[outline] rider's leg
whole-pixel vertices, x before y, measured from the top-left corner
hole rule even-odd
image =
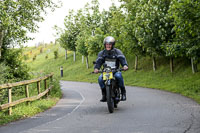
[[[124,82],[121,72],[116,72],[114,75],[118,82],[118,84],[121,89],[122,96],[121,99],[123,101],[127,100],[126,99],[126,90],[124,84]]]
[[[102,99],[99,101],[104,102],[106,101],[106,92],[105,85],[103,79],[103,75],[101,74],[98,79],[98,82],[101,89],[102,95]]]

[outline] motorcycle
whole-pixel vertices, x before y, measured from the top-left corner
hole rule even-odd
[[[121,90],[118,85],[117,81],[114,76],[114,72],[115,73],[119,71],[123,71],[123,69],[116,69],[116,70],[111,68],[111,67],[106,65],[105,63],[102,70],[98,70],[100,71],[98,72],[103,74],[103,78],[106,88],[106,96],[108,109],[110,113],[113,113],[114,112],[114,108],[117,108],[118,106],[119,101],[120,103]],[[95,63],[94,61],[93,64]]]

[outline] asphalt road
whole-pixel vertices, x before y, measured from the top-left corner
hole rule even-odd
[[[86,83],[76,82],[71,82],[61,81],[61,83],[63,94],[63,98],[59,101],[57,105],[50,109],[33,117],[11,123],[0,127],[0,133],[200,133],[200,105],[192,100],[179,95],[167,92],[152,89],[136,87],[126,87],[127,91],[127,101],[123,102],[120,102],[118,107],[111,115],[107,109],[107,104],[99,102],[101,95],[99,87],[97,84]]]

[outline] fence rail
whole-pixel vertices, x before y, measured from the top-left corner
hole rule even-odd
[[[31,101],[32,101],[36,100],[46,95],[48,96],[49,91],[51,90],[53,86],[51,85],[50,87],[50,81],[48,86],[47,81],[49,78],[52,81],[53,74],[48,74],[50,75],[46,75],[46,76],[35,79],[29,80],[13,83],[9,83],[1,85],[0,86],[0,90],[3,89],[8,89],[8,103],[0,105],[0,110],[2,110],[8,108],[8,112],[10,116],[12,113],[12,107],[18,104],[22,103],[27,102],[28,105]],[[26,98],[24,98],[14,101],[12,101],[12,88],[15,87],[20,86],[24,85],[25,85],[25,90]],[[33,84],[31,83],[37,83],[37,89],[38,95],[30,97],[29,96],[29,84]],[[40,85],[41,87],[41,81],[44,80],[44,87],[45,91],[44,92],[40,92],[41,89]]]

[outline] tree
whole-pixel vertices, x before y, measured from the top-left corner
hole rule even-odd
[[[91,35],[91,31],[88,26],[87,23],[87,19],[85,15],[85,14],[82,13],[82,11],[79,11],[78,18],[80,18],[80,24],[79,22],[80,26],[79,24],[80,28],[80,32],[78,36],[77,35],[77,40],[76,42],[77,46],[77,50],[83,57],[83,59],[85,55],[86,59],[86,65],[87,69],[89,68],[88,57],[88,39]]]
[[[135,56],[135,70],[139,69],[138,68],[138,59],[140,55],[145,55],[145,52],[141,45],[139,45],[138,41],[135,35],[135,26],[136,28],[135,21],[137,10],[137,6],[138,8],[139,3],[135,1],[122,0],[120,1],[123,2],[121,6],[122,9],[125,13],[125,22],[123,28],[125,28],[121,31],[124,33],[120,35],[123,36],[120,38],[123,38],[123,45],[124,49],[127,49],[126,53],[131,54],[133,53]]]
[[[114,5],[113,3],[112,5],[109,9],[109,15],[110,13],[108,20],[108,26],[109,24],[108,31],[110,31],[106,34],[110,34],[109,35],[114,37],[116,40],[116,47],[120,48],[123,52],[127,52],[127,50],[124,46],[123,39],[124,41],[124,34],[126,34],[125,27],[126,27],[125,18],[125,14],[123,14],[122,10]]]
[[[135,20],[135,26],[136,26],[135,30],[135,34],[137,39],[139,43],[146,51],[149,55],[153,57],[153,69],[155,72],[156,68],[156,61],[155,57],[159,55],[163,55],[164,53],[161,46],[167,39],[169,34],[168,33],[168,21],[166,17],[169,8],[170,0],[163,1],[161,0],[141,0],[138,7]]]
[[[41,14],[46,13],[46,9],[49,8],[53,10],[59,5],[57,5],[51,0],[36,1],[24,0],[17,0],[19,1],[13,0],[3,0],[5,1],[0,1],[0,59],[2,55],[2,49],[4,50],[12,44],[14,45],[19,44],[23,42],[25,42],[31,38],[27,36],[27,32],[36,32],[37,28],[38,28],[37,24],[45,19],[43,17]]]
[[[66,43],[67,37],[64,33],[61,33],[59,38],[58,41],[62,48],[63,47],[65,50],[65,59],[67,59],[67,49],[68,49],[66,44],[67,42]]]
[[[1,53],[1,49],[3,44],[4,32],[2,30],[0,33],[0,59],[2,54]]]
[[[174,19],[174,30],[176,34],[174,43],[172,44],[176,49],[178,46],[179,50],[181,47],[181,49],[188,58],[191,58],[192,69],[193,73],[197,72],[197,63],[198,59],[200,56],[200,24],[199,26],[200,20],[200,1],[192,0],[178,0],[180,1],[173,0],[171,5],[170,12],[171,17]]]
[[[87,70],[89,68],[88,57],[88,41],[87,41],[89,37],[87,36],[92,36],[86,32],[88,31],[81,31],[81,32],[78,37],[77,44],[77,49],[80,54],[85,57],[86,57],[86,64]]]
[[[75,14],[74,10],[70,10],[69,13],[69,15],[65,17],[65,21],[64,23],[65,27],[64,31],[60,36],[60,40],[62,41],[62,45],[61,46],[72,51],[74,51],[74,62],[76,59],[76,48],[77,46],[76,41],[78,36],[80,32],[80,25],[77,23],[81,23],[79,21],[79,17]]]
[[[0,1],[0,64],[4,64],[8,69],[9,77],[5,77],[9,80],[13,79],[17,81],[29,78],[28,71],[28,67],[23,63],[21,55],[22,54],[22,50],[21,48],[17,49],[11,49],[12,47],[17,46],[21,46],[21,44],[31,39],[27,34],[27,32],[36,32],[38,27],[38,23],[44,20],[44,15],[41,14],[47,14],[47,9],[51,9],[53,11],[58,5],[51,0],[42,0],[44,1],[36,0],[32,1],[28,0],[2,0],[4,1]]]
[[[55,45],[56,45],[56,41],[57,43],[58,41],[62,48],[63,47],[65,50],[65,58],[67,61],[67,45],[65,43],[65,39],[66,41],[65,35],[62,28],[61,28],[56,25],[52,28],[54,28],[55,32],[54,36],[56,37],[55,41]]]
[[[104,32],[100,29],[102,28],[96,28],[95,33],[95,35],[90,37],[88,40],[88,51],[89,55],[96,55],[103,49],[104,49],[103,41],[105,37]]]
[[[96,54],[98,53],[100,49],[98,48],[99,46],[100,45],[95,42],[97,38],[96,38],[99,34],[100,27],[101,27],[103,23],[102,16],[102,15],[99,9],[99,4],[98,0],[92,0],[92,5],[88,5],[87,7],[87,4],[85,8],[86,16],[86,22],[88,26],[88,28],[90,31],[90,35],[88,39],[88,46],[87,44],[88,49],[88,53],[89,55]],[[102,40],[101,41],[102,43]]]

